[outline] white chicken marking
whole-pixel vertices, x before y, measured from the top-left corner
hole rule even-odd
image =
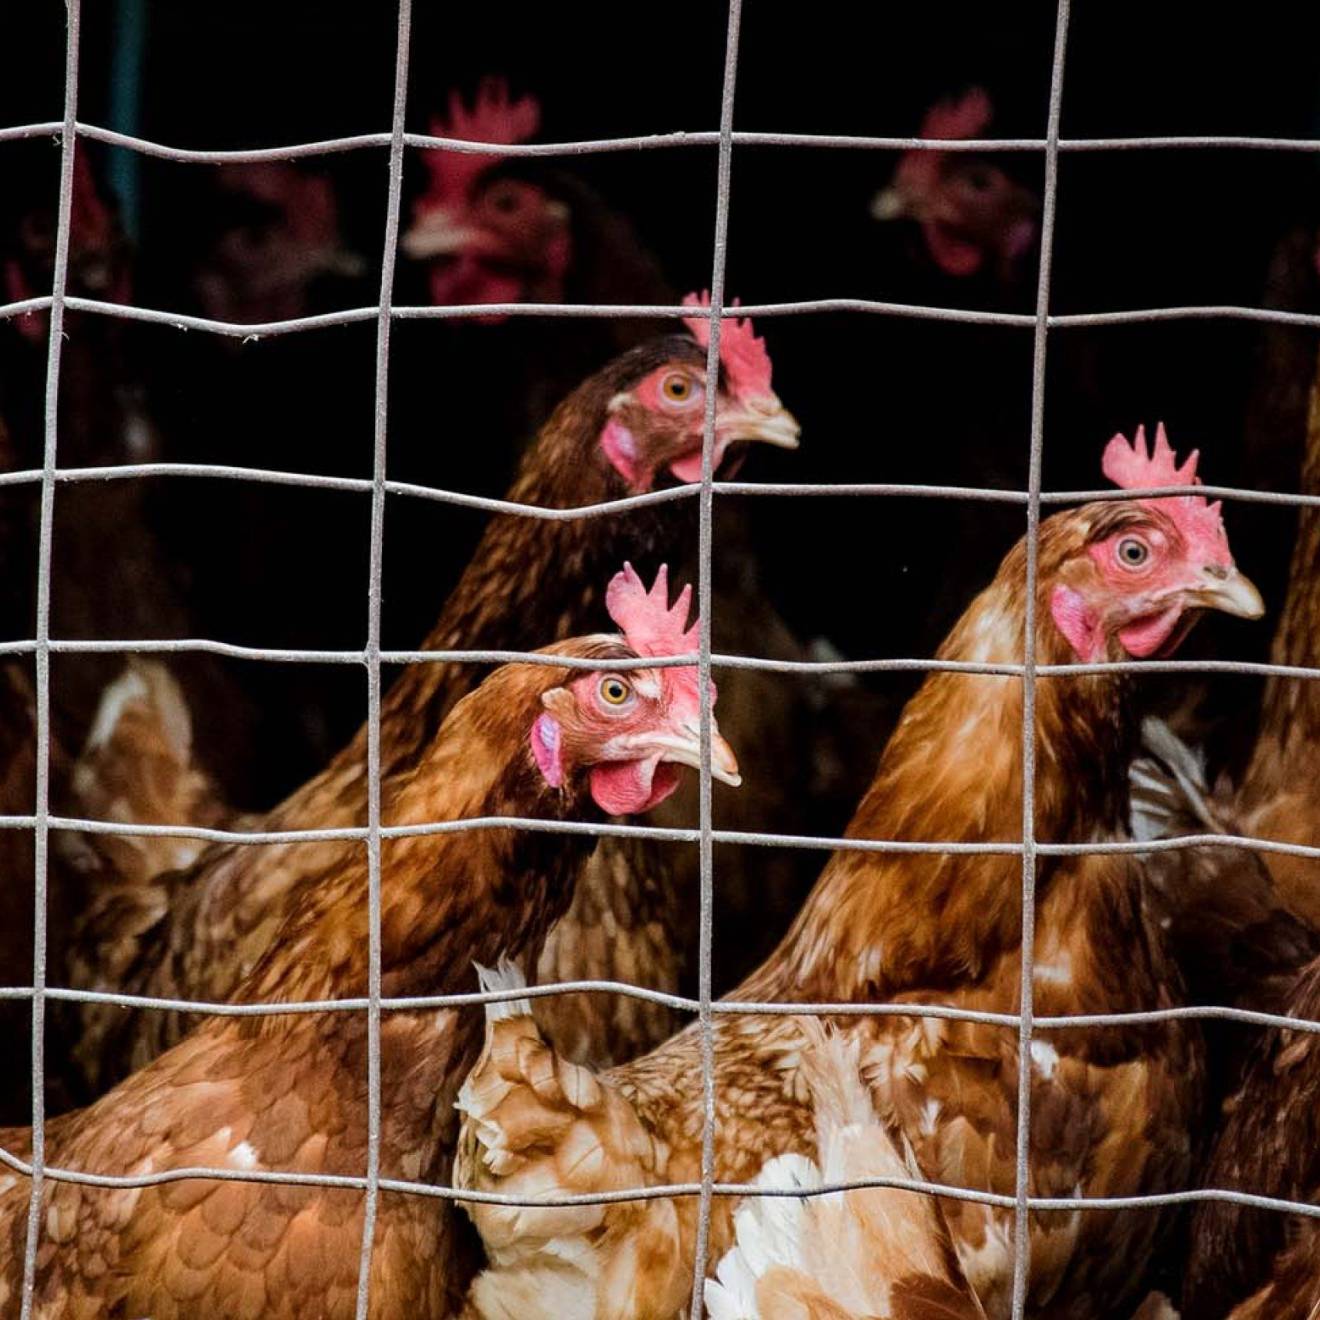
[[[923,1107],[919,1124],[921,1132],[928,1137],[935,1134],[937,1124],[942,1107],[938,1100],[931,1098],[926,1101]]]
[[[257,1168],[259,1163],[256,1151],[247,1140],[238,1143],[228,1154],[227,1161],[234,1168],[245,1170],[251,1170]]]
[[[128,669],[104,690],[87,742],[88,749],[95,749],[105,745],[111,738],[127,706],[133,701],[145,699],[149,696],[147,685],[141,674],[133,669]]]
[[[1044,1041],[1036,1040],[1031,1043],[1030,1050],[1032,1060],[1043,1077],[1047,1079],[1052,1078],[1058,1066],[1059,1056],[1056,1047]]]
[[[1069,952],[1063,951],[1055,962],[1037,962],[1033,970],[1033,977],[1041,981],[1064,985],[1071,984],[1072,980],[1072,971],[1071,958]]]
[[[475,963],[480,989],[484,993],[503,992],[525,989],[527,984],[524,973],[517,964],[502,955],[494,969]],[[530,1000],[524,997],[513,999],[487,1002],[485,1006],[485,1016],[488,1024],[508,1019],[532,1015]]]
[[[962,1238],[954,1243],[968,1282],[977,1293],[984,1294],[992,1283],[1011,1273],[1013,1252],[1010,1222],[1001,1218],[992,1207],[985,1207],[985,1238],[979,1247],[970,1248]]]

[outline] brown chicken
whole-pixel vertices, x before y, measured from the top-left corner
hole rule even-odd
[[[1320,843],[1320,819],[1314,786],[1320,773],[1320,697],[1312,680],[1272,677],[1266,683],[1257,742],[1239,788],[1232,796],[1232,816],[1242,833],[1273,840],[1310,845]],[[1320,586],[1315,569],[1320,551],[1320,513],[1312,506],[1300,510],[1286,599],[1270,657],[1274,663],[1306,667],[1320,666]],[[1270,853],[1264,856],[1287,906],[1315,929],[1320,929],[1320,862]],[[1320,494],[1320,379],[1312,389],[1301,484],[1303,494]]]
[[[1020,865],[1016,856],[844,850],[832,856],[797,921],[769,960],[730,997],[734,1001],[893,1001],[1015,1013],[1019,1002],[1021,940]],[[1256,618],[1260,597],[1234,566],[1218,508],[1195,496],[1094,504],[1049,518],[1041,525],[1036,653],[1047,664],[1168,655],[1205,608]],[[1200,1035],[1195,1025],[1172,1021],[1093,1030],[1052,1030],[1033,1041],[1029,1191],[1036,1196],[1113,1196],[1181,1189],[1189,1176],[1202,1084]],[[932,673],[907,707],[848,831],[853,839],[1008,844],[1020,837],[1022,814],[1021,684],[1014,678]],[[839,1029],[861,1040],[862,1069],[880,1117],[902,1130],[926,1179],[1003,1194],[1015,1190],[1017,1031],[962,1021],[879,1016],[849,1020]],[[1173,1007],[1184,997],[1179,974],[1143,901],[1141,863],[1129,854],[1043,857],[1037,875],[1035,1011],[1051,1015]],[[1136,732],[1123,677],[1105,675],[1041,680],[1037,688],[1036,837],[1085,845],[1127,838],[1127,768]],[[812,1120],[795,1025],[751,1011],[715,1018],[716,1181],[749,1182],[771,1155],[812,1152]],[[1144,1272],[1171,1219],[1167,1213],[1039,1213],[1031,1214],[1029,1312],[1040,1316],[1111,1317],[1136,1302]],[[659,1050],[602,1076],[598,1083],[628,1101],[662,1159],[644,1186],[698,1178],[703,1106],[699,1034],[691,1027]],[[1020,542],[938,651],[941,660],[1007,663],[1020,661],[1024,624],[1025,547]],[[943,1205],[962,1267],[990,1317],[1008,1315],[1013,1252],[1011,1211],[952,1199]],[[583,1235],[569,1215],[556,1237],[546,1208],[539,1225],[549,1255],[583,1272],[605,1315],[633,1314],[610,1293],[622,1265],[591,1250],[602,1229]],[[1194,475],[1194,462],[1178,470],[1161,429],[1153,457],[1116,436],[1105,453],[1105,471],[1123,487],[1184,483]],[[565,1156],[511,1105],[506,1128],[481,1140],[523,1160],[517,1177],[534,1182],[537,1161],[552,1166]],[[668,1296],[651,1295],[645,1314],[672,1315],[684,1304],[698,1204],[690,1197],[676,1206],[681,1255]],[[574,1165],[580,1186],[594,1152],[598,1185],[613,1178],[608,1144],[593,1152],[585,1115]],[[716,1198],[711,1259],[731,1245],[730,1206]],[[495,1267],[482,1277],[489,1294],[503,1284]]]
[[[1316,1162],[1320,1085],[1320,1043],[1310,1032],[1270,1028],[1256,1046],[1240,1087],[1227,1106],[1227,1117],[1206,1175],[1206,1185],[1312,1202],[1320,1195],[1320,1166]],[[1313,1220],[1225,1203],[1206,1203],[1194,1211],[1184,1303],[1189,1317],[1222,1316],[1240,1301],[1234,1317],[1309,1317],[1320,1300],[1320,1246]],[[1320,843],[1316,737],[1320,730],[1320,697],[1312,680],[1271,677],[1267,682],[1257,743],[1240,787],[1222,791],[1236,832],[1311,846]],[[1320,642],[1316,628],[1320,599],[1315,560],[1320,550],[1320,510],[1303,507],[1287,594],[1271,657],[1275,663],[1311,667],[1320,665]],[[1320,918],[1320,873],[1316,861],[1267,852],[1260,855],[1289,907],[1314,929]],[[1306,1021],[1320,1019],[1320,960],[1314,960],[1266,1007]],[[1320,491],[1320,376],[1312,388],[1302,487],[1305,494]]]
[[[425,278],[426,299],[438,305],[553,302],[637,305],[674,302],[678,296],[631,224],[590,188],[569,161],[434,148],[420,153],[426,184],[416,197],[402,247]],[[766,829],[837,837],[871,774],[873,750],[851,734],[856,726],[873,727],[881,704],[876,694],[842,677],[743,669],[723,674],[726,715],[737,722],[739,741],[785,771],[751,792],[728,796],[716,806],[718,826],[733,832]],[[594,365],[653,331],[653,323],[639,317],[545,318],[488,313],[419,325],[417,377],[427,392],[408,412],[425,421],[422,437],[408,449],[418,480],[456,485],[455,464],[471,464],[474,456],[432,446],[431,363],[444,359],[454,376],[485,371],[491,357],[500,359],[503,388],[494,402],[485,391],[445,402],[450,429],[477,428],[488,440],[475,457],[486,463],[536,430],[552,406]],[[715,516],[712,627],[717,652],[793,662],[839,658],[793,633],[760,580],[749,501],[720,499]],[[732,985],[765,956],[797,910],[816,875],[813,857],[790,849],[756,855],[752,866],[744,849],[720,846],[717,851],[716,925],[740,931],[740,942],[721,959],[721,973]],[[516,144],[535,139],[543,116],[535,95],[512,95],[504,78],[483,78],[469,99],[451,89],[445,112],[431,119],[432,134],[479,143]],[[571,1054],[601,1067],[630,1056],[661,1039],[622,1020],[604,1037],[583,1031]],[[677,916],[696,911],[699,876],[696,849],[669,848],[666,865]],[[592,948],[609,941],[616,908],[627,906],[627,890],[593,889],[598,905],[581,924]],[[696,791],[690,786],[664,808],[660,824],[690,826],[697,820]],[[696,933],[667,919],[654,936],[692,948]],[[590,973],[600,961],[581,963],[573,949],[556,973],[565,979]],[[680,563],[686,576],[697,574],[695,535]],[[808,763],[795,753],[810,737],[818,752]],[[637,1004],[613,1010],[622,1019],[645,1010]],[[464,474],[464,488],[483,484]]]
[[[423,154],[428,184],[413,202],[412,222],[400,240],[404,255],[425,264],[430,301],[441,305],[543,302],[668,303],[673,297],[655,261],[624,217],[609,208],[581,179],[540,158],[436,149]],[[511,97],[504,78],[484,78],[469,106],[457,90],[449,92],[447,115],[430,118],[432,135],[489,144],[515,144],[530,141],[540,129],[541,107],[534,95]],[[645,330],[642,320],[612,318],[582,325],[575,330],[620,348],[632,345]],[[552,335],[561,337],[567,327],[550,322]],[[494,313],[479,319],[490,325],[505,318]]]
[[[1314,1204],[1320,1199],[1320,1040],[1313,1030],[1271,1028],[1264,1032],[1241,1086],[1227,1106],[1227,1115],[1206,1175],[1205,1185]],[[1320,1304],[1320,1235],[1315,1218],[1221,1202],[1207,1202],[1196,1207],[1191,1223],[1191,1250],[1184,1283],[1183,1314],[1190,1320],[1231,1317],[1235,1320],[1311,1320]],[[1297,978],[1288,1003],[1288,1015],[1312,1022],[1320,1021],[1320,963],[1317,959]]]
[[[51,574],[51,636],[66,640],[196,636],[193,617],[155,531],[149,484],[138,480],[62,483],[55,498]],[[152,462],[164,456],[164,441],[146,397],[146,367],[140,328],[110,316],[69,312],[64,323],[57,442],[61,468]],[[111,201],[98,183],[86,142],[75,150],[71,205],[68,293],[113,303],[133,301],[136,259]],[[43,310],[0,322],[0,407],[12,432],[1,459],[5,468],[41,468],[49,317]],[[0,624],[9,636],[31,637],[35,605],[39,487],[33,483],[0,492],[6,574],[0,597]],[[15,300],[51,293],[56,213],[43,201],[22,213],[12,233],[0,232],[0,287]],[[64,745],[77,748],[88,730],[101,693],[121,662],[113,655],[65,654],[52,658],[52,719]],[[221,704],[227,711],[226,731],[208,729],[207,755],[212,764],[226,764],[253,711],[233,682],[211,657],[180,657],[179,670],[191,699],[201,710]]]
[[[407,771],[388,783],[382,816],[392,826],[499,816],[566,820],[645,811],[673,790],[682,769],[700,761],[698,686],[693,668],[610,670],[609,662],[673,652],[682,637],[687,595],[670,611],[662,586],[647,594],[634,574],[621,572],[610,585],[607,605],[625,635],[598,635],[556,644],[542,654],[604,662],[599,672],[523,663],[502,667],[456,706]],[[198,1179],[132,1190],[46,1182],[36,1283],[36,1313],[52,1316],[352,1316],[364,1209],[362,1192]],[[194,1166],[363,1175],[367,1159],[366,1016],[349,1012],[212,1019],[89,1108],[58,1117],[46,1127],[46,1159],[55,1166],[124,1175]],[[381,846],[381,982],[388,997],[462,992],[473,988],[472,957],[493,959],[504,949],[534,960],[548,927],[565,908],[591,841],[563,832],[480,829],[389,838]],[[476,1014],[433,1010],[386,1012],[381,1028],[381,1175],[431,1185],[448,1182],[458,1087],[481,1047]],[[362,995],[367,979],[367,861],[364,847],[350,840],[297,886],[276,936],[239,989],[243,999],[281,1001]],[[447,1200],[389,1193],[381,1197],[370,1272],[372,1317],[442,1317],[452,1314],[469,1278]],[[21,1277],[29,1186],[12,1179],[0,1199],[4,1239],[0,1300],[13,1306]],[[713,727],[711,761],[720,779],[739,782],[733,753]],[[27,1130],[0,1131],[0,1146],[27,1155]]]
[[[339,855],[335,844],[286,844],[257,848],[228,844],[209,847],[187,871],[123,876],[110,856],[92,873],[70,970],[75,985],[212,1001],[229,999],[262,955],[286,916],[289,899],[300,879]],[[698,475],[705,391],[703,350],[693,338],[676,334],[631,350],[589,379],[561,405],[527,454],[509,499],[550,508],[573,507],[644,491],[671,479],[690,482]],[[428,649],[519,649],[594,623],[600,608],[599,585],[607,566],[628,554],[640,562],[679,543],[691,529],[689,500],[628,513],[566,522],[497,515],[425,644]],[[622,979],[673,989],[683,946],[676,929],[684,905],[669,890],[666,853],[611,839],[598,849],[578,899],[545,947],[543,975]],[[797,425],[769,391],[769,360],[763,344],[744,321],[725,330],[715,459],[721,471],[734,467],[745,441],[796,444]],[[410,774],[448,709],[478,681],[481,670],[472,664],[415,664],[390,687],[382,708],[382,764],[387,783]],[[85,1005],[77,1009],[83,1027],[76,1054],[92,1095],[180,1038],[189,1021],[179,1015]],[[551,1037],[573,1053],[592,1045],[603,1057],[623,1056],[664,1039],[673,1028],[669,1012],[604,995],[542,1001]],[[349,826],[366,818],[365,729],[325,770],[253,826],[271,830]]]

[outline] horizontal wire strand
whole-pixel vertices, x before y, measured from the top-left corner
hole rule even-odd
[[[951,1021],[1014,1029],[1019,1025],[1017,1015],[938,1004],[903,1002],[740,1001],[723,999],[712,1001],[712,1013],[730,1017],[894,1017]],[[218,1017],[267,1017],[362,1011],[370,1005],[366,997],[306,1001],[210,1002],[53,986],[44,992],[48,999]],[[381,996],[381,1009],[396,1012],[419,1012],[588,993],[630,998],[694,1014],[700,1009],[697,999],[620,982],[587,980],[546,983],[513,991],[484,991],[401,997]],[[1244,1025],[1320,1033],[1320,1021],[1228,1005],[1187,1005],[1168,1008],[1070,1015],[1043,1015],[1034,1022],[1042,1030],[1145,1026],[1181,1021],[1223,1021]],[[0,986],[0,1001],[19,1002],[33,997],[32,986]]]
[[[284,830],[233,830],[168,823],[124,822],[49,814],[50,829],[96,835],[181,838],[228,844],[264,845],[366,840],[368,833],[364,826]],[[490,829],[692,843],[701,839],[698,827],[645,826],[610,822],[562,820],[513,816],[485,816],[380,827],[381,838],[407,838]],[[710,834],[715,843],[851,852],[984,856],[1020,856],[1023,850],[1021,841],[907,840],[788,834],[716,829]],[[1041,856],[1142,855],[1210,847],[1264,852],[1307,859],[1320,858],[1320,846],[1231,834],[1196,833],[1149,840],[1096,840],[1072,843],[1040,841],[1035,848]],[[0,829],[30,830],[37,824],[35,815],[0,815]]]
[[[47,1165],[42,1172],[52,1181],[106,1189],[135,1189],[195,1180],[366,1191],[366,1177],[205,1166],[190,1166],[130,1175],[108,1175]],[[592,1206],[694,1197],[702,1195],[702,1183],[675,1183],[541,1199],[381,1177],[376,1185],[382,1191],[415,1195],[459,1203],[522,1207]],[[1029,1197],[1028,1208],[1035,1211],[1074,1212],[1108,1212],[1218,1202],[1320,1218],[1320,1205],[1231,1189],[1207,1188],[1131,1197]],[[1009,1209],[1016,1204],[1014,1197],[943,1183],[899,1177],[822,1184],[810,1190],[799,1188],[769,1188],[753,1183],[713,1183],[709,1192],[715,1197],[798,1197],[883,1187]],[[31,1166],[10,1151],[0,1148],[0,1164],[21,1176],[28,1176]]]
[[[70,295],[64,300],[68,310],[215,334],[250,341],[304,331],[378,321],[379,305],[350,308],[292,319],[258,323],[230,322],[185,313]],[[392,305],[387,313],[394,320],[453,320],[484,316],[595,319],[711,319],[709,310],[668,304],[536,303],[535,302],[437,305]],[[739,305],[739,315],[761,318],[828,313],[859,313],[976,325],[995,325],[1027,329],[1035,326],[1031,315],[843,297],[808,300]],[[1320,328],[1320,314],[1231,304],[1190,304],[1084,313],[1059,313],[1048,316],[1047,329],[1089,328],[1189,320],[1223,319]],[[50,309],[49,295],[0,304],[0,320]]]
[[[80,121],[74,130],[79,138],[178,163],[229,164],[292,160],[369,149],[388,150],[393,136],[390,132],[359,134],[277,146],[227,149],[182,148]],[[716,129],[540,143],[497,144],[420,133],[404,133],[406,147],[506,157],[562,157],[698,147],[717,148],[721,137]],[[733,146],[886,151],[929,151],[971,154],[1044,152],[1048,144],[1044,138],[929,139],[920,137],[733,130]],[[1252,150],[1305,153],[1320,153],[1320,139],[1223,133],[1219,135],[1154,135],[1058,139],[1057,148],[1062,154],[1134,150]],[[64,121],[48,120],[0,128],[0,143],[63,135]]]

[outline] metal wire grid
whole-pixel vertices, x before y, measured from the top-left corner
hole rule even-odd
[[[1015,1210],[1013,1316],[1024,1312],[1029,1264],[1027,1217],[1031,1210],[1115,1210],[1217,1200],[1320,1218],[1320,1206],[1235,1191],[1205,1189],[1123,1198],[1047,1198],[1028,1195],[1030,1043],[1036,1031],[1211,1018],[1320,1033],[1320,1022],[1217,1006],[1039,1018],[1032,1011],[1035,865],[1039,857],[1178,850],[1210,844],[1320,859],[1320,848],[1238,836],[1190,835],[1160,841],[1059,844],[1034,838],[1035,679],[1063,673],[1198,672],[1320,679],[1320,669],[1231,660],[1037,665],[1034,642],[1037,533],[1043,506],[1146,495],[1189,493],[1284,505],[1320,505],[1320,496],[1209,486],[1049,492],[1041,490],[1045,359],[1050,329],[1222,317],[1320,328],[1320,316],[1226,305],[1170,307],[1062,316],[1049,314],[1050,266],[1061,152],[1214,148],[1318,152],[1320,140],[1236,136],[1063,139],[1059,131],[1070,0],[1058,1],[1046,138],[932,142],[910,138],[735,132],[732,127],[742,0],[730,0],[719,131],[501,147],[405,132],[411,0],[400,0],[391,132],[244,151],[193,151],[117,133],[77,121],[80,0],[69,0],[64,119],[0,129],[0,142],[56,134],[63,148],[52,295],[0,305],[0,319],[45,309],[50,317],[42,468],[1,474],[0,485],[41,484],[36,637],[0,645],[0,654],[33,654],[35,663],[37,756],[34,812],[0,818],[0,827],[33,830],[36,904],[32,985],[0,987],[0,1000],[32,1000],[32,1161],[0,1151],[0,1162],[31,1179],[21,1316],[31,1316],[42,1187],[46,1178],[102,1188],[139,1188],[194,1178],[362,1190],[366,1200],[356,1314],[367,1316],[372,1237],[380,1189],[472,1203],[529,1204],[528,1199],[380,1177],[380,1013],[466,1007],[514,998],[587,991],[623,994],[696,1013],[701,1029],[705,1121],[700,1181],[541,1201],[569,1206],[697,1195],[701,1204],[691,1304],[699,1315],[712,1196],[799,1194],[713,1181],[713,1021],[717,1014],[931,1017],[1016,1028],[1020,1040],[1016,1186],[1012,1197],[905,1177],[826,1185],[821,1191],[887,1185]],[[732,150],[735,145],[958,151],[1043,151],[1045,167],[1040,266],[1034,315],[1017,315],[846,298],[744,306],[741,313],[758,316],[848,311],[1033,329],[1033,363],[1029,477],[1027,491],[890,483],[842,484],[717,482],[712,478],[713,395],[707,400],[701,481],[696,485],[571,509],[546,509],[386,479],[388,349],[392,321],[500,312],[515,316],[709,316],[708,373],[717,365],[724,296]],[[570,521],[676,499],[699,500],[699,651],[634,665],[697,665],[702,696],[700,817],[696,830],[490,817],[393,828],[380,823],[380,728],[381,664],[414,662],[551,663],[546,657],[502,651],[384,651],[380,645],[380,593],[385,495],[403,495],[533,518]],[[50,813],[50,654],[91,652],[206,653],[272,662],[363,664],[368,677],[368,819],[365,828],[251,832],[91,821]],[[199,1167],[123,1177],[50,1167],[44,1149],[44,1012],[49,999],[232,1015],[365,1011],[368,1027],[368,1167],[361,1177]],[[788,673],[950,671],[1023,678],[1023,835],[1021,843],[916,842],[795,836],[712,828],[709,685],[712,667],[755,668]],[[364,841],[369,859],[370,960],[367,997],[277,1004],[217,1004],[52,987],[46,985],[46,886],[51,829],[254,844],[341,839]],[[747,495],[925,496],[1023,504],[1027,517],[1027,638],[1022,665],[903,659],[787,663],[711,652],[710,583],[715,494]],[[361,650],[296,650],[237,646],[207,639],[69,641],[49,636],[54,490],[62,482],[148,477],[209,477],[371,493],[367,645]],[[615,982],[566,982],[515,991],[384,999],[380,979],[380,853],[385,838],[496,827],[696,842],[701,862],[699,988],[696,1000]],[[379,304],[261,325],[229,323],[67,295],[74,143],[78,137],[174,161],[211,163],[302,158],[369,147],[389,149],[389,182]],[[475,308],[394,306],[392,296],[404,149],[433,147],[514,156],[563,156],[708,145],[719,148],[710,310],[662,306],[515,304]],[[1021,855],[1023,943],[1021,1013],[1004,1014],[933,1005],[834,1003],[727,1003],[711,999],[713,843],[903,853]],[[373,474],[368,480],[221,465],[161,463],[58,469],[57,405],[65,309],[250,339],[366,320],[377,322]],[[553,657],[555,665],[592,668],[593,662]]]

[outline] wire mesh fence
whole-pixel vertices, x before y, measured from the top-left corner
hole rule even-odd
[[[33,1311],[43,1185],[48,1179],[104,1188],[142,1188],[197,1178],[361,1190],[365,1204],[356,1314],[367,1315],[374,1224],[381,1191],[475,1203],[578,1205],[694,1196],[700,1209],[690,1305],[701,1314],[713,1197],[800,1196],[804,1193],[715,1180],[714,1021],[737,1015],[899,1016],[982,1023],[1016,1031],[1018,1042],[1016,1181],[1013,1196],[904,1177],[823,1184],[818,1192],[877,1186],[897,1187],[1014,1210],[1013,1316],[1024,1315],[1029,1277],[1028,1214],[1044,1209],[1099,1212],[1217,1200],[1320,1218],[1320,1206],[1226,1189],[1195,1189],[1132,1197],[1041,1197],[1030,1194],[1031,1043],[1041,1032],[1185,1020],[1218,1020],[1320,1033],[1320,1023],[1220,1005],[1069,1016],[1037,1016],[1033,1009],[1035,882],[1040,858],[1227,847],[1320,859],[1320,848],[1235,835],[1193,834],[1154,841],[1059,843],[1035,837],[1035,685],[1056,676],[1121,672],[1230,673],[1312,680],[1320,668],[1219,660],[1043,664],[1035,654],[1037,539],[1043,509],[1086,501],[1194,494],[1285,506],[1320,506],[1320,496],[1219,486],[1053,491],[1042,489],[1047,349],[1051,331],[1181,320],[1228,319],[1320,328],[1320,316],[1248,306],[1169,306],[1090,314],[1052,315],[1050,289],[1060,156],[1068,153],[1221,149],[1319,153],[1318,140],[1224,135],[1067,139],[1060,134],[1070,0],[1058,0],[1045,137],[937,141],[905,137],[753,132],[733,129],[742,0],[730,0],[718,130],[505,146],[413,133],[405,129],[412,0],[401,0],[390,131],[247,150],[203,151],[168,145],[78,121],[80,0],[69,0],[64,119],[0,127],[0,142],[55,136],[62,153],[51,295],[0,304],[0,320],[42,310],[50,314],[42,467],[0,474],[0,486],[37,485],[41,492],[35,637],[0,644],[0,654],[35,657],[37,755],[34,812],[0,817],[0,828],[31,831],[35,846],[35,947],[31,984],[0,987],[0,999],[32,1002],[32,1159],[0,1151],[2,1164],[31,1180],[22,1315]],[[390,331],[397,320],[476,316],[709,318],[707,375],[717,373],[726,296],[727,237],[735,148],[745,146],[845,150],[1042,153],[1044,200],[1034,314],[1020,314],[843,298],[746,305],[739,314],[768,317],[840,312],[990,325],[1031,332],[1033,339],[1028,478],[1026,490],[901,483],[761,483],[714,479],[715,395],[708,392],[700,480],[694,484],[580,507],[547,508],[389,479],[386,474]],[[527,663],[593,670],[605,662],[492,650],[386,650],[381,646],[381,563],[387,495],[538,519],[570,521],[690,498],[698,503],[700,647],[692,654],[608,662],[611,668],[696,665],[702,698],[699,824],[693,829],[487,817],[393,827],[381,821],[381,665],[397,663]],[[584,991],[630,996],[694,1014],[700,1029],[704,1118],[699,1181],[538,1200],[384,1177],[380,1161],[382,1014],[469,1006]],[[362,665],[367,679],[367,820],[361,827],[264,831],[120,823],[60,816],[50,809],[50,656],[98,652],[160,654],[198,652],[265,662]],[[45,1008],[57,1000],[240,1017],[317,1013],[364,1013],[367,1025],[368,1158],[361,1177],[198,1166],[119,1176],[52,1166],[45,1161]],[[711,672],[724,667],[802,674],[945,671],[1022,679],[1022,840],[995,843],[822,837],[717,829],[711,807]],[[62,484],[144,478],[207,478],[362,492],[371,498],[366,644],[351,650],[274,649],[203,639],[76,641],[50,636],[54,501]],[[51,831],[183,838],[245,846],[336,840],[361,842],[368,858],[369,970],[366,996],[280,1003],[208,1003],[48,985],[46,911]],[[714,652],[710,636],[715,497],[720,496],[874,498],[906,496],[1016,504],[1025,510],[1027,619],[1020,665],[905,659],[790,661]],[[381,841],[404,836],[495,829],[639,838],[696,845],[701,860],[697,993],[693,998],[613,981],[558,982],[519,990],[387,998],[381,984]],[[236,323],[68,295],[74,147],[82,139],[186,165],[295,160],[372,148],[388,151],[388,182],[379,301],[374,305],[261,324]],[[698,146],[718,149],[709,307],[526,303],[410,307],[392,301],[405,152],[433,148],[498,156],[570,157],[615,152],[680,150]],[[1021,858],[1022,922],[1020,1013],[983,1012],[937,1004],[720,1001],[712,998],[714,844],[888,853],[997,854]],[[363,321],[377,325],[372,476],[363,479],[218,464],[159,462],[61,469],[57,413],[66,310],[250,340]]]

